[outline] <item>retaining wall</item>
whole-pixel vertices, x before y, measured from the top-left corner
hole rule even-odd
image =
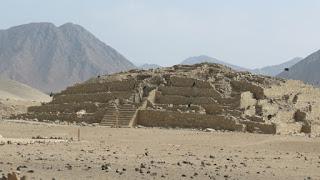
[[[155,102],[159,104],[166,104],[183,105],[194,104],[198,105],[205,104],[211,104],[216,102],[212,99],[207,97],[188,97],[176,95],[165,95],[165,96],[160,94],[156,94],[156,97]]]
[[[55,96],[52,102],[51,101],[52,104],[71,103],[90,102],[94,102],[105,103],[116,98],[123,99],[127,99],[131,97],[133,93],[125,91],[127,92],[122,92],[104,93],[100,93],[82,94],[68,94]]]
[[[77,112],[81,110],[85,110],[88,113],[93,113],[97,111],[98,110],[98,106],[96,104],[92,103],[67,103],[65,104],[48,104],[40,106],[33,106],[28,108],[28,112],[39,112],[37,113],[44,112],[58,112],[73,113]]]
[[[233,131],[242,131],[244,127],[243,125],[239,124],[233,119],[227,119],[223,116],[204,115],[200,114],[186,113],[172,112],[166,111],[144,110],[139,110],[137,124],[140,125],[150,127],[169,127],[192,128],[208,128],[221,129]]]
[[[40,121],[48,120],[51,121],[59,120],[60,121],[73,122],[77,122],[96,123],[100,123],[102,118],[100,114],[91,114],[93,113],[87,114],[82,115],[84,116],[79,117],[74,113],[58,113],[60,114],[54,113],[27,113],[29,114],[24,114],[18,118],[27,119],[37,119]]]
[[[247,121],[241,121],[241,123],[246,125],[246,131],[251,132],[257,132],[267,134],[276,134],[277,131],[276,126],[276,125],[272,123],[272,124],[261,123],[257,122]]]
[[[181,87],[189,87],[206,88],[212,88],[211,84],[209,82],[201,80],[190,78],[185,77],[187,78],[172,76],[174,77],[170,77],[170,82],[172,86]]]
[[[162,92],[163,95],[178,95],[182,96],[201,97],[212,97],[219,98],[220,96],[220,95],[215,89],[211,88],[206,88],[188,87],[179,87],[165,86],[161,86],[157,89]]]
[[[110,91],[130,91],[135,88],[135,85],[136,81],[132,80],[125,80],[123,81],[116,81],[100,83],[87,83],[69,87],[65,90],[60,93],[63,94],[70,94],[89,93],[105,92]]]

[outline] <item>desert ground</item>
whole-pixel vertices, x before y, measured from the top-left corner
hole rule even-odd
[[[163,179],[320,179],[320,138],[311,138],[307,136],[286,136],[214,131],[215,132],[206,132],[198,130],[184,129],[134,128],[112,128],[97,126],[85,126],[52,124],[28,121],[0,120],[0,143],[0,171],[5,177],[8,172],[17,172],[20,177],[25,176],[29,179]],[[80,128],[80,142],[76,139]],[[34,136],[40,142],[34,142]],[[42,140],[45,136],[49,138]]]

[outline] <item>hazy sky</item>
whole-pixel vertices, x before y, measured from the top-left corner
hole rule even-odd
[[[12,26],[33,22],[52,22],[59,26],[67,22],[73,22],[81,25],[90,31],[107,44],[113,47],[133,62],[145,62],[166,65],[177,64],[187,57],[205,54],[238,65],[246,67],[259,67],[272,64],[277,64],[298,56],[304,57],[320,48],[320,0],[195,0],[0,0],[0,29],[6,29]]]

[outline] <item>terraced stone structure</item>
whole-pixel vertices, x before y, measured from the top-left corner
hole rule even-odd
[[[319,89],[306,85],[299,81],[289,81],[263,76],[254,75],[248,72],[236,72],[227,67],[217,64],[203,64],[194,65],[177,65],[172,67],[152,70],[133,70],[106,76],[96,77],[84,83],[75,85],[54,96],[53,101],[38,107],[30,107],[27,114],[22,115],[23,118],[36,118],[40,120],[60,120],[74,122],[100,123],[102,125],[124,127],[131,127],[137,125],[152,127],[210,128],[222,130],[239,131],[274,134],[305,133],[320,135],[320,93]]]

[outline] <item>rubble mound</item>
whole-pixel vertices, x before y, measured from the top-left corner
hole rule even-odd
[[[320,134],[319,120],[320,116],[320,90],[299,81],[287,80],[252,74],[248,72],[237,72],[223,65],[203,63],[194,65],[177,65],[173,67],[149,70],[132,70],[111,75],[95,77],[82,84],[77,84],[55,95],[51,102],[37,107],[29,107],[28,113],[19,117],[22,118],[44,120],[58,120],[76,122],[98,123],[109,126],[130,127],[137,125],[152,127],[169,127],[192,128],[212,128],[218,130],[224,130],[276,134],[305,133],[316,135]]]

